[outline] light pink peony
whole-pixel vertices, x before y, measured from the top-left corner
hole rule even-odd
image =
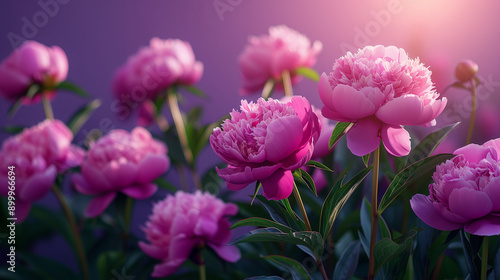
[[[230,224],[227,217],[235,215],[238,210],[237,206],[231,203],[226,203],[210,194],[197,191],[193,194],[177,191],[175,196],[169,195],[163,200],[153,205],[153,212],[143,229],[146,234],[146,238],[150,244],[141,241],[138,246],[150,257],[163,261],[154,267],[152,277],[165,277],[174,273],[188,258],[192,252],[199,246],[209,245],[223,259],[229,262],[236,262],[240,257],[240,252],[236,246],[226,246],[230,241],[231,237]]]
[[[160,92],[174,85],[191,85],[197,82],[201,78],[203,71],[203,64],[196,60],[192,49],[189,43],[178,39],[172,39],[162,40],[158,38],[152,38],[149,46],[141,48],[138,53],[130,57],[125,65],[118,69],[113,82],[113,90],[115,97],[121,105],[133,110],[137,105],[149,100],[154,100]],[[122,110],[125,113],[129,111]]]
[[[260,180],[264,191],[263,195],[269,199],[280,200],[288,197],[293,189],[293,176],[291,171],[301,167],[310,159],[321,129],[317,116],[313,112],[309,103],[305,98],[296,95],[287,104],[270,98],[267,102],[262,97],[255,103],[248,103],[245,99],[241,103],[240,112],[235,111],[231,112],[231,118],[224,121],[221,127],[215,128],[210,138],[211,146],[218,157],[228,164],[228,168],[216,169],[219,176],[226,181],[229,190],[240,190],[256,180]]]
[[[312,67],[316,62],[316,57],[322,48],[321,42],[315,40],[312,46],[310,41],[307,37],[300,33],[283,25],[269,27],[269,35],[263,35],[259,37],[253,36],[249,37],[249,43],[239,58],[240,71],[243,78],[243,85],[240,91],[241,94],[246,95],[263,89],[264,86],[268,79],[273,78],[278,82],[277,86],[282,88],[281,77],[284,70],[290,71],[293,84],[299,81],[300,77],[294,74],[294,70],[301,67]]]
[[[46,120],[33,127],[28,128],[19,134],[4,141],[0,153],[0,168],[2,171],[0,175],[0,181],[3,182],[0,188],[2,196],[8,196],[9,189],[7,183],[8,167],[13,166],[15,175],[15,216],[18,222],[24,221],[29,212],[31,203],[42,198],[49,192],[55,181],[57,174],[73,167],[80,165],[84,156],[84,151],[70,144],[73,138],[72,132],[67,128],[65,124],[58,120]]]
[[[433,182],[429,187],[429,196],[418,194],[412,197],[410,201],[412,209],[419,218],[430,226],[440,230],[454,230],[463,228],[468,232],[475,235],[488,236],[500,234],[500,138],[486,142],[481,146],[474,143],[458,149],[453,153],[457,156],[438,166],[433,176]]]
[[[381,139],[388,152],[396,156],[403,156],[408,154],[410,150],[410,136],[403,126],[410,125],[416,125],[431,126],[435,125],[435,118],[442,112],[447,102],[446,98],[438,99],[439,95],[435,90],[430,77],[432,73],[417,59],[409,59],[405,51],[392,46],[387,47],[379,46],[368,46],[360,50],[355,54],[350,53],[336,60],[333,67],[333,72],[328,76],[323,72],[319,82],[319,92],[323,104],[322,113],[327,118],[343,122],[351,122],[355,124],[347,134],[347,144],[352,153],[359,156],[365,155],[375,150],[379,145]]]
[[[72,178],[73,183],[78,192],[96,197],[91,200],[86,209],[85,215],[89,217],[96,217],[104,211],[114,199],[118,191],[136,199],[144,199],[153,195],[157,190],[157,186],[152,182],[166,171],[170,167],[170,162],[167,156],[167,148],[165,144],[154,139],[148,131],[141,127],[137,127],[130,132],[122,130],[114,130],[91,145],[86,157],[81,166],[81,174],[74,174]]]
[[[48,98],[52,98],[55,94],[53,88],[66,79],[68,70],[68,61],[66,55],[62,49],[57,46],[48,47],[37,42],[33,41],[26,41],[9,56],[2,61],[0,65],[0,95],[7,99],[14,101],[22,97],[31,85],[36,83],[41,85],[44,93]],[[41,101],[41,96],[38,94],[31,98],[24,97],[21,101],[25,104],[35,103]]]

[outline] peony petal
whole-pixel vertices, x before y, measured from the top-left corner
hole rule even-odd
[[[487,142],[482,145],[484,147],[489,147],[493,148],[496,152],[496,156],[495,158],[496,160],[500,159],[500,138],[498,138],[496,139],[487,141]]]
[[[328,77],[326,73],[322,73],[319,80],[318,85],[318,89],[320,97],[324,106],[330,110],[336,112],[334,104],[333,95],[333,90],[328,80]]]
[[[165,248],[161,248],[157,246],[140,241],[139,243],[138,241],[138,245],[143,252],[152,258],[157,259],[163,259],[167,257],[168,255],[168,250]]]
[[[333,90],[333,95],[332,99],[335,110],[347,118],[356,119],[364,118],[374,114],[380,106],[381,100],[383,100],[383,95],[378,88],[370,88],[371,90],[366,94],[350,86],[339,84]]]
[[[50,61],[49,52],[47,47],[37,42],[33,41],[26,41],[18,50],[18,56],[20,69],[24,72],[23,73],[35,79],[39,82],[43,81],[42,80],[42,73],[48,69],[50,65]]]
[[[486,156],[490,151],[490,150],[482,146],[475,144],[470,144],[468,145],[460,148],[454,151],[453,154],[458,155],[463,155],[467,161],[475,163],[479,163],[482,159],[486,158]]]
[[[437,229],[442,230],[448,231],[462,228],[462,224],[452,222],[444,218],[435,208],[432,201],[426,196],[421,194],[417,194],[412,197],[410,201],[411,206],[416,215],[425,223],[430,226]]]
[[[98,216],[103,213],[116,196],[116,192],[110,192],[108,193],[91,199],[84,213],[86,217],[93,218]]]
[[[325,106],[323,106],[321,110],[322,115],[326,118],[337,121],[342,122],[353,122],[357,121],[355,119],[347,118],[341,114],[333,110],[332,110]]]
[[[30,84],[30,78],[22,73],[16,71],[12,69],[7,69],[7,67],[0,67],[0,80],[2,81],[0,84],[0,95],[12,100],[16,100],[18,97],[24,93]]]
[[[239,185],[245,184],[247,185],[252,182],[258,180],[268,177],[281,167],[279,164],[269,166],[263,166],[252,168],[249,166],[241,167],[237,167],[229,166],[223,169],[216,167],[216,171],[219,176],[224,180],[229,183]]]
[[[154,183],[148,183],[150,184],[134,185],[120,190],[120,191],[125,194],[133,198],[138,199],[145,199],[150,197],[156,192],[158,188],[157,187]]]
[[[451,193],[448,200],[449,202],[450,211],[465,218],[470,220],[479,218],[483,217],[491,212],[493,206],[492,202],[486,193],[472,189],[468,188],[463,188],[459,189],[454,189]]]
[[[296,150],[302,139],[303,128],[300,119],[296,116],[286,116],[274,120],[268,124],[264,147],[268,160],[272,162],[277,162],[288,156]]]
[[[163,263],[155,265],[153,272],[151,275],[153,277],[165,277],[170,275],[174,273],[187,259],[192,250],[197,244],[194,240],[190,240],[184,236],[177,236],[172,240],[167,260]]]
[[[210,238],[217,232],[218,228],[218,223],[214,219],[207,217],[203,217],[202,215],[197,221],[195,226],[194,227],[194,234],[200,237],[202,237],[208,239]]]
[[[472,222],[464,227],[465,231],[466,231],[472,234],[482,236],[491,236],[500,234],[500,217],[495,215],[489,215],[487,216],[482,218],[478,220]]]
[[[483,190],[489,197],[492,202],[492,212],[500,212],[500,177],[495,177],[490,180],[490,181],[485,187]]]
[[[395,156],[399,157],[408,155],[411,149],[411,145],[410,136],[408,132],[404,128],[385,125],[382,128],[381,133],[382,141],[385,147],[389,153]]]
[[[148,183],[158,178],[169,169],[170,165],[170,161],[168,157],[164,155],[160,155],[150,154],[143,158],[138,167],[136,182],[143,183]]]
[[[308,162],[311,158],[314,148],[315,147],[311,144],[313,143],[309,143],[305,145],[301,148],[301,149],[295,152],[291,155],[282,161],[282,168],[286,169],[287,170],[293,170],[301,167]]]
[[[379,132],[382,126],[382,124],[377,120],[373,118],[367,118],[361,120],[354,124],[352,128],[348,132],[346,136],[347,142],[347,146],[354,155],[361,156],[365,155],[374,151],[380,144],[381,136],[380,138]]]
[[[383,122],[392,125],[422,125],[429,121],[423,122],[420,121],[420,117],[424,110],[424,103],[418,96],[414,95],[406,95],[394,99],[381,106],[375,115]]]
[[[78,192],[82,194],[88,195],[92,195],[92,196],[100,194],[102,192],[98,189],[92,188],[87,182],[85,178],[85,177],[80,174],[73,174],[71,178],[73,185]]]
[[[240,251],[236,246],[232,245],[228,246],[229,245],[223,245],[219,246],[209,243],[207,244],[223,259],[228,262],[234,263],[240,259],[241,255]]]
[[[90,186],[94,189],[98,189],[102,192],[113,190],[115,188],[109,182],[102,172],[102,170],[97,169],[91,165],[84,162],[81,167],[81,170],[82,174],[85,178]]]
[[[278,200],[284,199],[289,197],[293,190],[293,176],[291,171],[282,169],[279,169],[267,178],[261,180],[262,185],[263,189],[263,194],[267,199]]]
[[[227,182],[226,183],[227,190],[228,189],[232,191],[238,191],[242,189],[243,189],[249,185],[249,183],[245,184],[234,184]]]
[[[44,173],[39,173],[34,175],[27,179],[20,191],[20,199],[27,201],[35,201],[40,199],[44,197],[50,190],[55,180],[57,173],[56,167],[52,165],[43,172]]]
[[[116,161],[112,161],[104,168],[103,172],[106,176],[110,184],[117,187],[123,187],[131,185],[135,180],[137,172],[137,168],[135,164],[127,162],[120,163]]]

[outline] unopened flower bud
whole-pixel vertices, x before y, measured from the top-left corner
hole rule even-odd
[[[456,68],[456,76],[459,81],[463,83],[464,83],[471,80],[475,75],[478,71],[478,65],[474,62],[470,60],[464,60],[460,62],[459,62]]]

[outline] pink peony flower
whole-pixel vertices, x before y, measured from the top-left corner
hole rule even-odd
[[[457,156],[438,166],[433,176],[433,182],[429,187],[429,196],[418,194],[412,197],[410,201],[412,209],[419,218],[430,226],[440,230],[454,230],[463,228],[468,232],[475,235],[488,236],[500,234],[500,138],[486,142],[481,146],[474,143],[458,149],[453,153]]]
[[[115,75],[113,83],[113,91],[116,98],[123,106],[132,109],[147,100],[154,100],[160,92],[174,85],[191,85],[199,81],[203,72],[203,64],[195,59],[193,51],[189,43],[178,39],[172,39],[162,40],[158,38],[152,38],[149,46],[141,48],[138,53],[130,57],[125,65],[120,68]]]
[[[231,203],[226,203],[210,194],[197,191],[193,194],[177,191],[175,196],[169,195],[163,200],[153,205],[153,212],[143,229],[150,244],[141,241],[138,246],[149,256],[156,259],[160,259],[162,263],[155,266],[152,277],[165,277],[174,273],[187,259],[193,250],[200,246],[209,245],[223,259],[229,262],[236,262],[240,257],[240,252],[236,246],[226,246],[231,238],[230,224],[226,216],[236,215],[238,210],[237,206]]]
[[[301,167],[311,158],[315,143],[319,136],[321,127],[317,117],[313,112],[308,101],[304,97],[295,96],[287,104],[270,98],[267,102],[262,97],[255,103],[248,103],[245,99],[241,103],[240,112],[233,110],[231,118],[224,121],[221,127],[215,128],[210,138],[211,146],[218,157],[228,164],[228,168],[216,169],[219,176],[226,181],[227,189],[234,190],[242,189],[252,182],[258,180],[262,183],[265,198],[277,200],[287,198],[293,190],[293,176],[291,171]]]
[[[246,95],[259,90],[263,88],[268,79],[272,78],[279,82],[281,81],[282,73],[285,70],[290,71],[293,84],[299,81],[300,77],[294,74],[294,70],[300,67],[312,67],[316,62],[316,57],[322,48],[321,42],[316,41],[311,45],[310,41],[307,37],[300,33],[283,25],[269,27],[269,35],[263,35],[259,37],[250,36],[249,43],[239,58],[240,71],[243,78],[243,85],[240,91],[241,94]],[[277,84],[282,88],[282,83]]]
[[[53,88],[66,79],[68,70],[68,61],[66,55],[62,49],[57,46],[48,47],[37,42],[33,41],[26,41],[9,56],[2,61],[0,65],[0,95],[7,99],[14,101],[22,97],[22,103],[27,104],[39,102],[42,97],[38,94],[31,98],[23,97],[26,92],[32,84],[40,84],[45,95],[50,99],[55,95]]]
[[[46,120],[33,127],[28,128],[19,134],[9,138],[3,142],[0,154],[0,181],[3,182],[0,188],[0,194],[7,197],[9,192],[7,181],[8,167],[13,167],[15,182],[15,216],[18,222],[23,221],[29,213],[30,207],[33,202],[42,198],[49,192],[55,181],[57,174],[73,167],[80,165],[84,156],[84,151],[70,144],[73,138],[72,132],[67,128],[65,124],[58,120]]]
[[[96,197],[91,200],[86,209],[85,215],[89,217],[96,217],[104,211],[114,199],[118,191],[136,199],[144,199],[153,195],[158,188],[152,181],[160,176],[169,168],[170,162],[167,156],[167,148],[165,144],[153,139],[150,133],[142,127],[137,127],[130,132],[122,130],[114,130],[91,145],[86,157],[81,166],[81,174],[74,174],[72,178],[73,183],[78,192]]]
[[[375,47],[369,46],[360,50],[355,54],[350,53],[336,60],[331,75],[322,74],[319,83],[319,92],[323,104],[322,113],[327,118],[343,122],[351,122],[355,124],[347,134],[347,144],[352,153],[359,156],[365,155],[375,150],[379,145],[381,139],[388,152],[396,156],[403,156],[408,154],[410,150],[410,136],[403,126],[408,125],[416,125],[431,126],[435,125],[435,118],[442,112],[447,102],[446,98],[438,99],[439,95],[434,89],[430,78],[431,72],[417,59],[409,59],[405,51],[392,46],[386,47],[380,45]]]

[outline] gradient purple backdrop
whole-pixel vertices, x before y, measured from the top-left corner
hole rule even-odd
[[[320,0],[310,1],[275,0],[271,1],[227,0],[158,0],[142,1],[120,0],[95,1],[65,0],[16,1],[7,0],[0,3],[0,60],[9,55],[13,48],[10,38],[18,36],[37,41],[47,45],[59,45],[66,53],[69,60],[69,80],[81,86],[94,98],[99,98],[103,103],[75,138],[75,143],[81,143],[89,131],[96,128],[108,133],[109,127],[129,129],[135,126],[134,116],[124,121],[119,119],[112,107],[111,81],[116,69],[141,47],[147,45],[152,37],[177,38],[190,42],[197,58],[204,63],[204,73],[198,85],[210,98],[203,100],[189,96],[181,108],[188,109],[196,105],[204,105],[205,111],[203,119],[205,123],[217,120],[239,105],[242,97],[238,93],[240,79],[237,60],[247,41],[248,36],[267,33],[268,26],[284,24],[306,35],[312,40],[319,40],[324,44],[315,68],[319,72],[329,72],[335,59],[343,55],[346,49],[378,44],[395,45],[406,49],[412,57],[419,56],[434,73],[433,78],[440,90],[453,81],[455,64],[465,57],[478,63],[480,77],[494,82],[482,89],[484,98],[480,99],[477,130],[472,142],[482,143],[490,138],[500,137],[498,98],[495,93],[500,89],[500,72],[500,21],[498,17],[500,2],[494,0],[477,2],[448,0],[335,1]],[[11,103],[1,99],[0,104],[0,127],[7,125],[32,126],[45,118],[41,104],[21,108],[13,118],[7,120],[6,113]],[[66,121],[76,109],[90,101],[61,92],[52,102],[56,118]],[[454,104],[460,105],[468,93],[464,91],[450,90],[446,94],[450,99],[447,118],[441,124],[459,120],[467,124],[468,118]],[[316,84],[304,79],[294,89],[294,93],[306,96],[312,104],[321,107]],[[208,147],[199,162],[199,169],[203,172],[219,161]],[[133,223],[141,223],[150,210],[149,202],[142,202],[137,205]],[[455,132],[456,141],[449,141],[450,147],[462,146],[465,133],[463,129]],[[168,173],[167,179],[177,184],[175,169]],[[53,3],[49,12],[44,10],[43,3]],[[60,256],[50,258],[65,259],[64,254],[70,254],[69,248]],[[9,135],[1,132],[0,142]],[[41,244],[37,251],[42,251],[48,247]],[[260,96],[257,94],[246,98],[254,100]],[[31,23],[36,30],[26,30]]]

